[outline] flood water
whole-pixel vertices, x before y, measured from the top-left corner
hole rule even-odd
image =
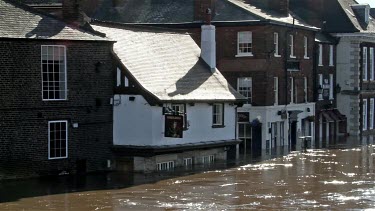
[[[307,152],[296,151],[284,156],[253,163],[240,165],[229,168],[217,170],[209,170],[193,174],[183,174],[166,177],[160,174],[158,179],[144,175],[109,174],[90,176],[85,177],[83,182],[76,178],[66,177],[50,180],[40,179],[36,180],[16,181],[0,183],[0,210],[145,210],[215,210],[302,209],[334,210],[375,208],[375,176],[374,171],[375,145],[365,145],[353,148],[341,149],[308,150]]]

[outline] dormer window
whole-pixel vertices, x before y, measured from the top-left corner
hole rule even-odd
[[[369,22],[370,10],[370,6],[367,4],[356,4],[351,6],[358,20],[365,24],[368,24]]]

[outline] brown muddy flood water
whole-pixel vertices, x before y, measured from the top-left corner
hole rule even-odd
[[[0,205],[0,210],[117,210],[229,210],[272,209],[304,210],[309,209],[325,210],[361,209],[375,208],[375,184],[374,163],[375,155],[374,151],[375,145],[369,145],[351,149],[311,150],[304,152],[294,152],[285,156],[251,164],[244,165],[222,170],[215,170],[184,176],[180,176],[149,183],[131,186],[126,188],[106,189],[91,191],[80,191],[68,193],[59,193],[50,195],[42,194],[5,200]],[[24,190],[33,186],[24,185]],[[3,188],[2,197],[6,194]],[[108,181],[111,177],[105,177]],[[23,189],[19,187],[19,192]]]

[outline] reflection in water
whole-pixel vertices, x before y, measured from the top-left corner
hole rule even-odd
[[[155,181],[146,179],[144,175],[140,176],[145,184],[131,184],[127,187],[121,183],[127,180],[129,175],[104,175],[100,181],[105,181],[105,186],[96,186],[98,190],[84,191],[86,189],[69,190],[57,192],[38,194],[23,197],[3,199],[4,203],[0,203],[0,210],[118,210],[126,210],[130,209],[141,210],[187,210],[276,209],[362,209],[375,207],[375,195],[374,152],[375,144],[351,149],[311,150],[304,152],[293,152],[288,155],[256,163],[242,165],[227,169],[207,171],[200,173]],[[7,186],[0,186],[0,196],[4,196]],[[91,181],[89,176],[84,185],[89,186],[98,179]],[[40,186],[23,186],[23,191],[32,191],[24,188],[36,188]],[[137,181],[137,176],[133,175],[132,182]]]

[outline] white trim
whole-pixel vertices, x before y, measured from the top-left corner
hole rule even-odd
[[[374,80],[374,73],[375,75],[374,70],[375,72],[374,67],[374,48],[372,47],[370,47],[370,61],[369,59],[370,67],[370,80]]]
[[[48,121],[48,158],[49,160],[60,159],[68,158],[68,121],[66,120],[57,120],[53,121]],[[63,123],[63,121],[66,125],[66,135],[65,133],[66,137],[66,156],[64,157],[55,157],[51,158],[50,153],[50,127],[51,123]]]
[[[222,103],[214,103],[212,106],[212,117],[220,116],[219,117],[219,122],[214,123],[214,117],[212,120],[212,125],[215,126],[220,126],[224,125],[224,111],[223,113],[224,109],[224,104]],[[218,107],[219,112],[215,113],[214,114],[215,106],[219,106]],[[216,121],[216,118],[215,119]]]
[[[254,55],[251,53],[243,53],[235,55],[235,57],[251,57]]]
[[[159,171],[171,170],[174,169],[175,165],[175,162],[173,161],[168,161],[164,162],[161,162],[156,164],[156,170]]]
[[[117,87],[120,86],[121,86],[121,69],[119,68],[117,68]]]
[[[238,31],[237,34],[237,53],[236,57],[253,56],[252,52],[253,48],[252,35],[252,31]],[[246,53],[240,52],[240,36],[241,33],[245,34],[245,33],[250,35],[249,40],[249,42],[241,42],[242,43],[249,43],[251,44],[251,48],[250,50],[252,51],[248,52],[244,52]]]
[[[290,41],[289,45],[290,49],[290,53],[289,57],[292,58],[296,58],[295,54],[294,53],[294,35],[290,34],[289,37],[289,43]]]
[[[319,61],[318,66],[323,66],[323,45],[321,44],[319,44],[319,52],[318,63]]]
[[[308,39],[305,35],[304,37],[304,59],[309,59],[308,52]]]
[[[276,32],[274,32],[274,57],[281,57],[281,55],[279,53],[279,34]]]
[[[125,75],[124,77],[124,85],[125,87],[129,87],[129,80]]]
[[[279,84],[278,81],[278,77],[274,77],[274,105],[278,105],[278,101],[279,95],[278,88]]]
[[[319,81],[319,85],[323,90],[323,75],[322,74],[318,74]],[[323,100],[323,94],[318,94],[318,100]]]
[[[213,164],[215,161],[215,156],[213,155],[206,155],[208,156],[203,156],[202,159],[202,164],[207,165]]]
[[[374,98],[371,98],[370,101],[370,105],[369,103],[370,108],[369,119],[370,124],[369,125],[369,129],[373,129],[374,127]]]
[[[184,158],[183,161],[185,167],[191,167],[193,164],[193,159],[191,158]]]
[[[334,58],[333,53],[334,55],[334,50],[333,45],[329,45],[330,49],[329,47],[329,66],[334,66]]]

